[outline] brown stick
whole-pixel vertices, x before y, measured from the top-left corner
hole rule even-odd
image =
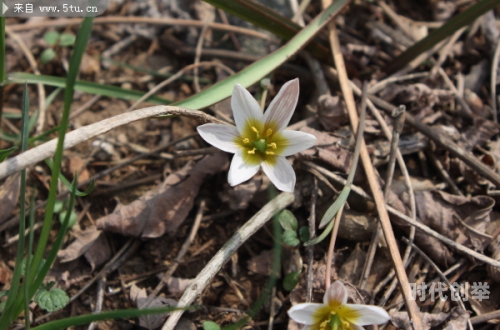
[[[412,321],[412,325],[414,329],[423,329],[418,306],[412,298],[411,288],[404,267],[388,214],[383,195],[376,176],[366,145],[363,140],[360,155],[367,178],[374,198],[383,232],[388,245],[395,270],[404,297],[408,312]],[[334,23],[329,23],[330,31],[330,42],[334,58],[334,62],[338,71],[339,80],[344,98],[348,109],[351,125],[355,131],[359,121],[355,106],[353,94],[350,86],[342,54],[340,50],[340,45],[337,34],[336,28]],[[324,5],[331,1],[323,0]]]

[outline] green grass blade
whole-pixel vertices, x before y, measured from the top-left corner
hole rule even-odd
[[[0,86],[2,86],[6,79],[6,53],[5,32],[5,17],[1,16],[3,17],[0,17],[0,60]],[[0,91],[3,93],[3,90]]]
[[[2,162],[14,151],[18,149],[18,147],[14,146],[8,149],[0,150],[0,162]]]
[[[286,44],[263,59],[256,62],[248,66],[243,70],[232,76],[220,82],[185,100],[175,103],[176,105],[191,109],[202,109],[220,101],[230,96],[234,85],[238,83],[245,87],[247,87],[259,81],[268,74],[286,61],[293,55],[300,50],[347,4],[350,0],[339,0],[332,4],[323,11],[307,26],[296,35]]]
[[[92,191],[95,184],[95,180],[92,180],[89,185],[87,189],[83,192],[77,189],[75,191],[76,196],[80,197],[84,197],[88,195]],[[72,188],[72,185],[66,177],[61,173],[59,175],[59,180],[67,187],[70,192]],[[52,170],[53,170],[53,163],[50,159],[46,159],[45,161],[48,167]]]
[[[482,0],[451,19],[446,23],[431,33],[426,37],[409,48],[388,65],[384,70],[387,74],[391,74],[401,69],[411,61],[418,56],[451,35],[462,27],[472,23],[476,19],[488,11],[493,9],[500,4],[500,0]]]
[[[63,156],[64,146],[64,139],[68,126],[70,109],[73,98],[74,88],[80,65],[92,28],[93,18],[87,17],[83,20],[77,36],[74,49],[70,61],[64,96],[64,106],[61,121],[59,127],[58,141],[54,158],[54,164],[51,177],[49,193],[46,206],[44,220],[38,243],[29,272],[29,276],[37,281],[36,277],[39,269],[48,240],[53,218],[55,201],[56,201],[58,180]],[[38,288],[30,285],[30,298],[35,293]]]
[[[1,120],[3,117],[4,91],[4,87],[6,80],[6,53],[5,30],[5,17],[0,17],[0,131],[1,129]]]
[[[119,310],[94,314],[83,315],[72,317],[67,318],[60,320],[49,322],[44,324],[31,329],[33,330],[53,330],[66,329],[70,327],[87,324],[97,321],[107,320],[112,319],[118,319],[139,317],[142,316],[170,312],[179,309],[174,307],[169,307],[165,308],[145,309],[139,310],[135,309],[131,310]]]
[[[289,40],[301,30],[300,26],[294,22],[269,8],[256,2],[247,0],[204,0],[204,1],[257,26],[262,28],[285,40]],[[332,59],[329,48],[314,39],[305,49],[311,53],[315,57],[324,62],[331,63]]]
[[[13,276],[11,282],[11,286],[5,307],[4,314],[0,319],[0,325],[5,314],[9,314],[15,302],[19,300],[24,300],[23,297],[18,298],[18,293],[22,271],[21,271],[25,246],[25,224],[26,176],[26,171],[25,169],[20,172],[20,207],[19,238],[17,248],[16,262]],[[29,108],[29,97],[26,83],[23,90],[22,105],[21,151],[26,151],[28,147],[28,138]]]
[[[131,100],[135,101],[141,98],[145,93],[134,90],[129,90],[114,86],[84,81],[76,81],[74,88],[77,91],[83,92],[91,94],[117,98],[127,100]],[[38,75],[21,72],[17,72],[13,73],[9,73],[7,77],[7,83],[22,83],[27,82],[30,84],[37,84],[39,83],[48,86],[59,87],[64,88],[66,83],[66,78],[43,75]],[[171,101],[155,96],[151,96],[146,101],[151,103],[167,105],[171,103]]]
[[[325,225],[328,224],[323,233],[316,238],[303,244],[306,246],[310,246],[321,242],[331,231],[335,223],[335,217],[337,213],[344,205],[350,193],[353,180],[356,172],[359,159],[360,151],[363,139],[363,134],[365,125],[366,109],[366,84],[363,90],[363,97],[361,106],[361,110],[356,137],[356,142],[350,171],[344,187],[341,193],[324,214],[320,223],[320,228]]]
[[[78,183],[77,175],[75,173],[75,177],[73,181],[72,186],[70,189],[70,196],[67,210],[66,215],[64,219],[51,249],[47,257],[45,262],[41,268],[36,275],[37,275],[29,289],[30,296],[36,292],[43,282],[47,273],[49,272],[50,268],[57,257],[57,253],[61,247],[63,243],[64,237],[66,233],[69,228],[69,224],[71,215],[71,210],[73,210],[76,194]]]
[[[34,194],[31,196],[30,203],[29,227],[28,246],[26,256],[25,278],[24,285],[24,293],[25,297],[24,302],[25,315],[29,315],[29,305],[30,301],[28,283],[31,283],[31,279],[29,276],[29,271],[31,262],[31,258],[33,250],[34,237],[35,225],[35,196]],[[30,326],[29,322],[29,318],[26,318],[26,328],[29,330]]]

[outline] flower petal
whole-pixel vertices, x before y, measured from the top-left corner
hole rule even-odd
[[[271,123],[275,125],[276,129],[279,131],[283,130],[288,124],[293,114],[298,101],[299,93],[299,82],[298,78],[297,78],[284,84],[276,96],[272,101],[266,111],[264,115],[264,122],[267,124]]]
[[[260,167],[260,164],[255,165],[247,164],[243,158],[240,150],[238,150],[233,157],[230,167],[228,175],[228,181],[231,186],[234,186],[248,180],[257,173]]]
[[[204,140],[215,147],[227,152],[234,153],[240,148],[234,141],[239,137],[239,133],[236,127],[228,125],[218,124],[205,124],[197,127],[197,131]]]
[[[314,315],[320,308],[324,306],[323,304],[313,303],[302,303],[294,306],[288,310],[288,314],[290,318],[294,320],[295,322],[307,325],[313,325],[317,321],[314,317]]]
[[[323,300],[324,304],[340,306],[346,304],[348,298],[348,294],[347,290],[344,285],[341,281],[334,281],[336,282],[332,283],[325,293]]]
[[[284,130],[279,133],[287,140],[287,145],[284,151],[279,155],[285,157],[294,154],[307,149],[315,145],[317,140],[315,136],[311,134],[297,131],[288,130]]]
[[[240,85],[236,84],[233,89],[231,100],[231,105],[235,122],[239,132],[243,132],[245,126],[249,120],[254,120],[263,121],[263,114],[261,109],[258,103],[248,91]]]
[[[356,315],[357,317],[351,319],[350,315],[343,315],[348,321],[354,324],[361,326],[375,324],[381,324],[385,323],[390,320],[389,314],[382,308],[377,306],[356,304],[347,304],[344,306],[351,310],[355,311],[355,313],[347,313]]]
[[[264,172],[269,178],[276,188],[282,191],[289,192],[293,192],[296,180],[295,173],[292,167],[285,158],[280,156],[275,156],[275,162],[272,163],[268,162],[264,162],[261,164]]]

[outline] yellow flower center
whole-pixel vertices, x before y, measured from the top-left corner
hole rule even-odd
[[[278,131],[275,124],[271,123],[265,126],[263,123],[255,120],[251,120],[245,126],[240,137],[236,138],[235,143],[241,147],[243,152],[242,152],[245,162],[253,165],[259,164],[264,161],[270,163],[272,166],[276,161],[276,156],[281,154],[285,148],[289,145],[288,140],[281,135]]]
[[[314,320],[315,320],[314,325],[311,326],[311,330],[348,330],[355,329],[353,323],[359,316],[358,312],[345,305],[341,305],[338,303],[333,303],[328,305],[325,305],[317,310],[313,316]]]

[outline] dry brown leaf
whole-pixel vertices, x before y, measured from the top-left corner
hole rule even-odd
[[[310,160],[321,160],[332,166],[336,170],[338,170],[344,173],[348,173],[352,160],[352,152],[339,145],[341,141],[341,138],[333,136],[327,133],[318,131],[308,127],[303,127],[300,131],[314,135],[317,139],[316,145],[320,147],[307,149],[299,153],[302,156]]]
[[[327,131],[333,131],[337,129],[343,125],[348,119],[347,113],[345,105],[338,96],[325,95],[321,95],[318,99],[318,119],[320,123],[325,129]]]
[[[349,256],[345,262],[343,263],[338,272],[339,278],[348,282],[353,283],[358,283],[360,278],[360,274],[362,274],[363,269],[366,258],[366,252],[362,250],[357,243],[354,249]]]
[[[492,198],[485,196],[466,197],[453,195],[439,191],[424,191],[415,193],[415,197],[417,206],[417,215],[421,222],[442,234],[454,240],[458,243],[466,245],[473,245],[476,249],[481,250],[486,237],[481,235],[485,233],[486,225],[490,220],[490,213],[495,202]],[[451,264],[454,260],[452,253],[448,248],[436,239],[426,234],[416,232],[416,242],[432,257],[441,264]]]
[[[493,220],[488,224],[486,232],[488,235],[492,235],[496,233],[500,228],[500,214],[496,212],[492,212],[491,216]],[[489,249],[491,253],[491,257],[492,259],[500,261],[500,235],[497,235],[489,244]],[[486,267],[488,274],[495,282],[500,283],[500,268],[491,265],[487,265]]]
[[[455,308],[448,313],[438,313],[434,314],[426,313],[421,313],[422,325],[424,330],[441,325],[448,320],[452,321],[456,319],[461,323],[463,319],[463,313],[466,313],[468,318],[467,312],[462,310],[459,308]],[[407,312],[390,312],[391,322],[398,328],[408,330],[414,329],[411,323]],[[454,329],[463,329],[458,327],[459,328],[448,328],[449,330]],[[465,322],[466,325],[467,318]]]
[[[91,226],[85,230],[74,233],[75,240],[68,246],[64,249],[59,251],[57,254],[61,263],[68,262],[74,260],[84,254],[94,243],[98,238],[103,231],[97,230],[95,226]]]
[[[377,224],[377,218],[372,215],[351,210],[345,210],[342,215],[341,221],[339,225],[338,236],[343,239],[346,239],[357,242],[369,241],[372,236]]]
[[[10,283],[13,273],[10,267],[2,260],[0,260],[0,283],[6,285],[4,284]]]
[[[13,211],[17,204],[19,199],[20,187],[19,173],[17,173],[12,176],[7,178],[4,183],[0,187],[0,203],[1,207],[0,218],[0,223],[1,223],[8,219]]]
[[[497,309],[497,305],[500,300],[500,286],[494,284],[490,282],[476,282],[475,283],[473,279],[472,282],[468,282],[467,288],[468,290],[467,294],[468,302],[473,310],[477,315],[481,315],[496,311]],[[492,319],[487,323],[500,324],[500,318]],[[489,290],[487,291],[478,292],[483,284],[483,288]]]
[[[258,274],[266,276],[270,276],[271,275],[273,259],[273,250],[265,250],[258,255],[251,258],[247,263],[247,268],[251,271]]]
[[[466,130],[461,136],[458,142],[460,146],[467,150],[472,150],[478,146],[483,146],[486,142],[491,141],[491,138],[496,135],[500,132],[498,125],[491,121],[483,118],[476,118],[473,125]]]
[[[113,213],[99,219],[96,223],[98,229],[114,232],[127,236],[139,236],[143,238],[152,238],[159,237],[166,233],[172,235],[183,222],[192,208],[194,200],[206,175],[212,175],[224,169],[228,163],[228,159],[225,153],[217,153],[206,157],[197,163],[190,162],[178,171],[168,176],[163,183],[140,198],[128,205],[119,205]]]
[[[139,325],[142,327],[153,330],[161,327],[170,313],[165,313],[143,316],[139,317]],[[144,288],[140,289],[134,283],[130,290],[130,298],[135,302],[138,309],[144,308],[146,303],[148,299],[146,291]],[[149,306],[151,308],[170,307],[170,306],[174,307],[177,305],[177,301],[169,298],[161,297],[161,296],[153,299]]]
[[[81,157],[77,156],[73,156],[68,158],[65,162],[65,171],[68,176],[72,178],[75,173],[79,174],[78,175],[78,182],[80,183],[86,181],[90,178],[90,174],[89,173],[85,167],[85,162]]]
[[[269,182],[266,177],[261,174],[257,174],[256,176],[245,182],[234,187],[230,187],[227,189],[223,189],[219,194],[219,196],[222,201],[227,203],[232,210],[241,210],[246,209],[254,197],[256,193],[264,191],[267,189]]]
[[[90,247],[84,254],[84,256],[89,264],[91,265],[92,270],[108,261],[112,257],[112,252],[105,234],[101,233],[99,236]]]
[[[192,281],[192,279],[188,279],[175,277],[170,277],[166,282],[170,293],[174,295],[179,296],[184,292],[186,288]]]

